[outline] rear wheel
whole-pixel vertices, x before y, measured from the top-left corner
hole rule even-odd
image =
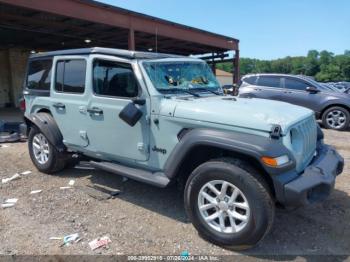
[[[335,106],[328,109],[324,112],[322,118],[322,122],[325,128],[337,130],[346,130],[349,126],[350,116],[349,111],[344,108]]]
[[[185,190],[185,205],[187,213],[193,224],[201,236],[210,241],[216,244],[238,250],[247,249],[257,244],[269,231],[273,223],[274,215],[274,205],[267,186],[263,181],[257,178],[253,170],[246,164],[238,160],[230,159],[218,159],[203,164],[194,170],[187,182]]]
[[[65,167],[66,163],[66,154],[58,151],[48,140],[44,134],[36,127],[32,125],[28,138],[28,147],[31,159],[33,163],[39,171],[46,173],[52,173],[57,172],[61,170]]]

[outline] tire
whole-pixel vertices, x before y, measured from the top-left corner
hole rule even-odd
[[[346,130],[349,126],[350,118],[350,114],[348,110],[342,107],[336,106],[328,108],[323,114],[322,117],[322,122],[324,127],[328,129],[330,129],[342,131]]]
[[[244,162],[236,159],[224,158],[210,161],[198,166],[191,174],[186,184],[184,195],[186,213],[201,236],[205,239],[215,244],[235,250],[242,250],[250,248],[257,244],[270,230],[274,221],[275,206],[266,183],[257,173],[257,172]],[[203,189],[210,196],[216,196],[207,187],[208,183],[219,183],[216,181],[225,181],[228,185],[227,192],[231,191],[231,197],[234,193],[239,191],[235,208],[231,206],[229,210],[222,201],[216,202],[215,207],[201,212],[199,208],[205,198],[204,206],[210,203],[206,198],[202,196]],[[224,231],[214,224],[220,224],[220,218],[213,219],[210,224],[205,221],[205,214],[209,216],[213,215],[216,216],[216,212],[224,212]],[[229,219],[229,214],[235,214],[236,218],[239,212],[246,221],[238,219],[234,220]],[[217,190],[221,191],[220,184],[215,185]],[[231,223],[235,224],[234,228]],[[241,210],[241,206],[245,208]]]
[[[60,171],[64,169],[66,165],[66,154],[58,151],[47,139],[43,133],[35,126],[33,125],[30,130],[28,138],[28,147],[30,156],[33,163],[39,171],[44,173],[51,174]],[[33,143],[37,145],[38,143],[37,138],[41,138],[42,137],[45,142],[44,149],[48,151],[47,157],[41,159],[38,155],[33,146]]]

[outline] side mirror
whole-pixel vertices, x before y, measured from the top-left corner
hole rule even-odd
[[[143,105],[147,102],[146,101],[145,99],[134,99],[134,100],[125,106],[123,110],[119,113],[119,118],[121,119],[128,124],[128,125],[133,126],[139,121],[143,114],[141,110],[137,107],[136,108],[136,104],[139,105]]]
[[[307,88],[306,86],[306,91],[310,93],[316,93],[320,92],[316,87],[312,86],[308,86]]]

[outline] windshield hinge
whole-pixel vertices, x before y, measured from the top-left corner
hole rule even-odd
[[[272,125],[272,127],[270,133],[270,138],[275,139],[279,139],[281,137],[282,129],[280,125]]]

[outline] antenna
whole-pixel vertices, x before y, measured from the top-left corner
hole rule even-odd
[[[158,28],[156,25],[156,33],[155,38],[156,44],[155,42],[156,49],[156,53],[158,53]]]
[[[157,54],[158,52],[158,26],[156,26],[155,39],[155,50]],[[157,80],[156,81],[157,74],[157,63],[155,63],[154,78],[156,82]]]

